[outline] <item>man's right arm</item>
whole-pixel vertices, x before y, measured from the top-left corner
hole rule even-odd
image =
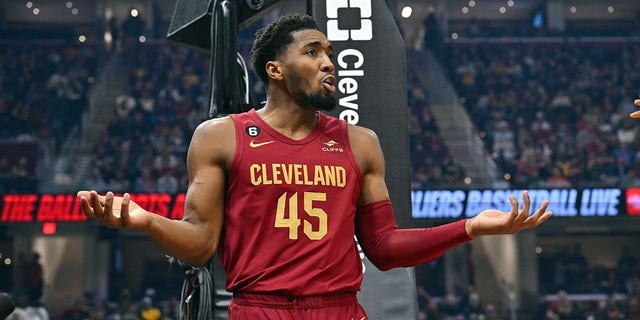
[[[105,196],[100,196],[94,191],[79,191],[78,196],[81,200],[83,210],[88,217],[100,221],[109,227],[120,228],[134,228],[147,235],[169,255],[186,262],[193,266],[200,266],[206,263],[214,253],[218,245],[223,221],[226,170],[235,151],[235,131],[230,117],[206,121],[195,130],[187,156],[187,165],[189,173],[189,185],[186,196],[183,220],[172,220],[145,210],[129,199],[128,193],[121,197],[116,197],[110,192]]]
[[[171,255],[194,266],[204,265],[215,252],[219,243],[223,221],[226,171],[229,166],[235,151],[235,131],[231,119],[227,117],[206,121],[196,128],[189,149],[187,157],[187,166],[189,173],[189,184],[186,196],[184,211],[184,216],[179,226],[164,225],[160,224],[151,226],[143,232],[152,238]],[[171,231],[166,233],[165,228]]]

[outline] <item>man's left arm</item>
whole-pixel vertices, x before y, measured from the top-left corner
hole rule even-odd
[[[395,217],[384,178],[385,174],[384,158],[378,138],[373,131],[359,127],[351,127],[350,131],[351,145],[363,175],[363,185],[358,205],[355,224],[357,238],[364,252],[372,263],[382,271],[397,267],[406,267],[429,262],[438,258],[448,250],[457,245],[482,235],[503,234],[510,234],[538,226],[551,217],[552,213],[547,211],[548,201],[544,201],[534,214],[530,215],[530,201],[527,191],[523,193],[524,204],[521,210],[513,194],[510,198],[512,206],[511,211],[507,212],[491,209],[485,210],[473,218],[461,220],[431,228],[399,229],[396,223]]]

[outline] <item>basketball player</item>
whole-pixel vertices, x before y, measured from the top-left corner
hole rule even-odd
[[[551,216],[547,200],[530,216],[530,197],[524,191],[522,209],[512,194],[510,212],[486,210],[474,217],[433,228],[417,229],[398,229],[385,181],[385,164],[380,144],[374,131],[324,115],[321,111],[336,107],[336,100],[332,95],[336,89],[332,45],[309,16],[286,15],[256,33],[251,62],[258,76],[267,86],[267,102],[257,110],[206,121],[195,130],[187,156],[190,181],[186,196],[184,219],[179,221],[168,219],[145,210],[131,200],[128,193],[116,198],[110,191],[104,197],[93,191],[82,191],[78,193],[84,213],[110,227],[137,229],[150,237],[168,254],[196,266],[204,265],[217,250],[227,277],[226,288],[234,294],[229,310],[229,319],[368,319],[356,296],[364,276],[354,234],[371,262],[382,270],[425,263],[437,258],[452,247],[482,235],[509,234],[538,226]]]

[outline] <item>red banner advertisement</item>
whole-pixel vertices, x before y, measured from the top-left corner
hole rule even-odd
[[[0,204],[0,222],[79,222],[88,220],[81,210],[79,199],[73,194],[8,194],[2,196],[2,201]],[[181,193],[176,195],[152,193],[153,194],[132,194],[131,199],[147,210],[172,219],[181,219],[184,214],[184,208],[185,194]]]

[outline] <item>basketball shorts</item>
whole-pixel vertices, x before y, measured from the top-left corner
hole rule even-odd
[[[245,320],[249,319],[254,320],[368,320],[367,316],[363,308],[359,303],[355,292],[316,296],[290,297],[280,295],[245,293],[235,293],[229,307],[229,320]]]

